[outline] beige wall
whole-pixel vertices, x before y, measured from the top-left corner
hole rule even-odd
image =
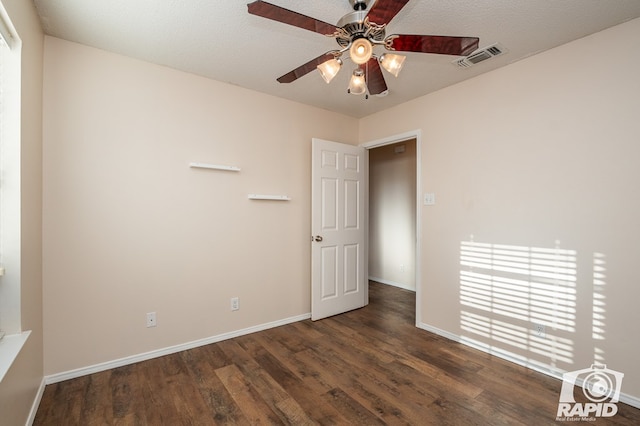
[[[4,425],[24,425],[43,377],[42,285],[42,202],[42,79],[43,35],[32,3],[21,0],[2,0],[4,5],[22,41],[21,129],[21,321],[23,330],[32,330],[31,335],[9,371],[0,384],[0,422]]]
[[[437,205],[422,208],[422,324],[535,366],[571,370],[588,367],[595,359],[626,374],[622,392],[640,398],[640,379],[636,363],[640,350],[632,328],[640,319],[635,303],[640,296],[634,266],[639,254],[634,242],[640,238],[638,184],[640,86],[636,74],[640,60],[631,54],[640,35],[639,19],[519,62],[382,113],[357,120],[56,39],[45,38],[44,263],[45,374],[54,374],[309,312],[309,169],[311,136],[346,142],[375,140],[417,129],[422,131],[422,191],[437,193]],[[537,346],[528,320],[467,304],[461,277],[473,270],[460,262],[462,249],[474,244],[501,245],[520,253],[557,252],[570,254],[568,280],[562,282],[576,307],[563,327],[547,326],[547,338]],[[186,167],[190,160],[241,166],[241,173],[193,170]],[[246,199],[248,193],[289,194],[292,202],[253,202]],[[157,311],[158,328],[145,329],[145,312]],[[229,297],[240,296],[240,312],[229,312]],[[497,280],[522,278],[522,274],[495,274]],[[601,308],[598,327],[594,330],[594,308]],[[533,317],[541,310],[532,306],[523,309]],[[477,320],[475,328],[469,324],[470,313]],[[535,285],[550,284],[530,277]]]
[[[45,374],[50,375],[309,313],[310,309],[310,149],[312,136],[355,144],[358,127],[355,119],[46,36],[45,40],[44,171]],[[241,167],[240,173],[190,169],[187,164],[192,161]],[[291,196],[290,202],[254,201],[246,199],[249,193]],[[145,328],[146,312],[157,311],[157,328]],[[240,297],[240,311],[230,312],[230,297]]]
[[[369,150],[369,278],[375,280],[415,291],[416,208],[416,140],[407,141],[383,146]],[[403,147],[404,151],[395,153],[397,147]]]
[[[640,323],[640,288],[636,266],[639,258],[640,176],[639,160],[640,110],[640,59],[632,53],[640,36],[640,20],[635,20],[505,67],[360,121],[360,141],[369,141],[416,129],[422,129],[422,191],[437,193],[437,205],[422,208],[422,324],[468,340],[531,365],[549,365],[558,369],[573,370],[589,367],[595,359],[625,374],[622,392],[640,399],[640,346],[634,326]],[[461,291],[468,285],[462,277],[474,269],[461,264],[461,247],[473,238],[474,244],[497,244],[536,253],[545,248],[576,257],[565,262],[570,276],[555,289],[553,280],[493,271],[494,279],[519,278],[539,286],[550,284],[552,291],[566,290],[572,299],[568,319],[562,327],[547,327],[547,338],[538,343],[530,332],[531,322],[490,309],[469,305]],[[547,301],[522,308],[533,316],[554,309],[553,302]],[[495,281],[486,286],[495,298],[499,289]]]

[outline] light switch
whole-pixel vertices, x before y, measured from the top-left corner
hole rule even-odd
[[[425,193],[424,196],[424,205],[435,205],[435,194],[433,193]]]

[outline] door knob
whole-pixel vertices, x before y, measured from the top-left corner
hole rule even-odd
[[[321,236],[316,236],[312,239],[314,239],[314,241],[319,242],[323,241],[323,237]]]

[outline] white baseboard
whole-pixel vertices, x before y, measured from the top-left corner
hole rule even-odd
[[[445,331],[433,326],[424,323],[421,323],[417,324],[418,329],[419,328],[437,335],[444,337],[448,339],[456,342],[460,342],[460,337],[452,333]]]
[[[46,376],[44,377],[44,381],[47,385],[115,368],[167,355],[186,350],[257,332],[308,319],[312,316],[308,313],[297,316],[283,319],[243,329],[177,345],[131,356],[76,369],[69,371]]]
[[[500,358],[505,360],[541,373],[562,381],[564,371],[545,364],[532,362],[524,358],[500,349],[494,348],[481,342],[470,339],[464,338],[460,336],[440,329],[425,323],[418,323],[417,327],[424,330],[446,338]],[[620,393],[619,401],[635,408],[640,409],[640,398],[623,393]]]
[[[37,412],[39,406],[46,386],[44,377],[41,382],[36,395],[33,402],[26,422],[26,426],[31,426],[35,420]]]
[[[640,398],[635,397],[627,394],[621,393],[619,399],[619,401],[636,408],[640,409]]]
[[[371,281],[374,281],[379,283],[396,287],[416,292],[416,289],[409,286],[409,285],[379,278],[375,277],[371,277],[367,278]]]

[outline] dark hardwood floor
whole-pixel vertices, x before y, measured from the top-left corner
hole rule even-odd
[[[110,425],[311,424],[340,425],[344,424],[473,425],[529,425],[560,424],[555,419],[561,385],[560,381],[416,328],[414,315],[415,295],[411,292],[371,282],[370,289],[370,306],[317,322],[304,321],[143,362],[46,386],[34,425]],[[618,402],[619,412],[613,419],[597,419],[596,424],[640,425],[640,411]]]

